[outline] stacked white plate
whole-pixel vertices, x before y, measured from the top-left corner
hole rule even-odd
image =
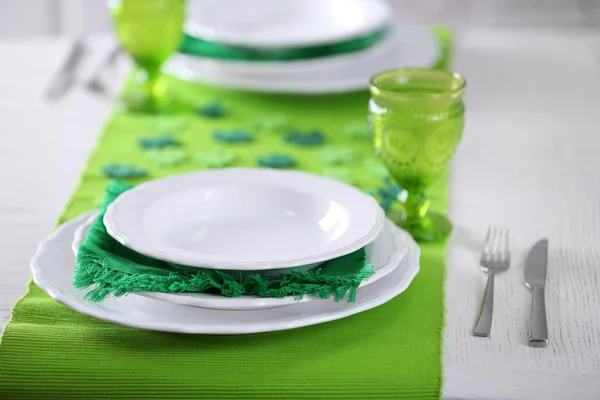
[[[123,193],[109,207],[104,217],[104,223],[110,235],[124,245],[146,256],[191,267],[231,270],[241,275],[258,272],[265,275],[283,273],[291,268],[318,268],[322,262],[345,255],[365,247],[368,261],[376,272],[358,288],[356,303],[307,296],[298,301],[291,297],[279,299],[250,296],[228,297],[205,293],[172,293],[136,292],[124,297],[93,304],[83,298],[86,292],[73,288],[74,256],[98,213],[89,213],[63,225],[41,244],[31,264],[35,283],[58,301],[79,312],[100,319],[127,326],[172,332],[216,334],[240,334],[289,329],[338,319],[381,305],[404,291],[419,270],[419,248],[409,235],[384,219],[383,211],[372,198],[353,187],[337,181],[301,172],[237,168],[177,175],[149,182]]]
[[[370,76],[383,70],[404,67],[432,67],[439,57],[440,51],[436,39],[427,28],[409,19],[395,16],[385,0],[205,0],[190,2],[186,27],[186,34],[229,45],[260,50],[291,49],[306,46],[315,46],[343,41],[385,28],[386,33],[382,40],[361,50],[323,57],[285,61],[250,61],[219,59],[194,55],[176,54],[165,66],[165,72],[186,80],[212,83],[231,88],[267,92],[296,93],[327,93],[346,92],[367,89]]]

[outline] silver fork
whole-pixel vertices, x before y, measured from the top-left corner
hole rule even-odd
[[[473,332],[473,336],[484,337],[488,337],[490,334],[492,321],[494,292],[494,279],[496,274],[508,270],[510,263],[509,238],[509,234],[506,229],[495,227],[490,227],[487,232],[486,241],[480,263],[482,270],[488,274],[486,288],[484,293],[480,310]]]

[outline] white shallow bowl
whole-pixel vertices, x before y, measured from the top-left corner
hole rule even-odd
[[[72,244],[72,249],[75,256],[77,255],[80,246],[85,239],[91,226],[96,220],[98,217],[99,211],[93,211],[89,213],[85,223],[80,226],[75,232]],[[257,273],[259,273],[264,276],[276,276],[289,271],[289,267],[277,269],[263,270],[233,271],[242,277]],[[296,269],[310,269],[318,267],[321,263],[315,263],[311,264],[294,267]],[[181,304],[185,304],[180,301],[178,302]]]
[[[86,291],[74,289],[72,285],[75,261],[71,247],[74,232],[85,221],[86,215],[62,225],[41,243],[30,265],[34,282],[55,300],[76,311],[94,318],[130,327],[153,330],[194,334],[246,334],[290,329],[337,320],[378,306],[390,300],[401,293],[408,287],[419,270],[420,249],[408,234],[404,233],[409,248],[406,256],[402,258],[399,266],[384,279],[359,289],[356,303],[336,302],[330,300],[304,303],[271,309],[238,311],[228,310],[216,310],[184,306],[162,301],[144,298],[140,296],[129,296],[117,299],[111,298],[101,303],[93,303],[82,299]]]
[[[408,20],[399,20],[391,29],[388,35],[380,42],[362,51],[307,60],[290,61],[250,62],[214,59],[181,54],[174,55],[164,66],[164,72],[185,80],[214,84],[226,87],[263,92],[320,94],[344,92],[367,89],[370,77],[376,73],[387,69],[407,67],[432,67],[440,57],[440,48],[436,38],[425,26]]]
[[[224,310],[253,310],[280,307],[303,302],[316,301],[323,301],[323,299],[311,296],[305,296],[300,300],[296,300],[291,296],[280,298],[263,298],[256,296],[224,297],[220,295],[208,293],[172,293],[150,292],[136,292],[131,294],[183,305]],[[363,282],[360,287],[371,284],[393,272],[407,252],[409,246],[406,239],[406,234],[391,222],[386,220],[384,228],[375,241],[366,246],[367,263],[374,265],[375,274]],[[75,232],[72,247],[73,252],[76,256],[79,247],[83,242],[90,227],[97,218],[98,212],[91,212],[83,224],[79,226]]]
[[[335,180],[303,172],[253,168],[229,168],[218,170],[208,170],[172,176],[144,183],[120,195],[108,208],[104,218],[104,223],[109,234],[121,243],[137,252],[157,259],[188,266],[242,271],[278,269],[315,264],[353,252],[372,242],[383,228],[384,212],[373,198],[354,187]]]
[[[260,49],[279,49],[329,44],[354,38],[382,28],[388,23],[392,15],[391,9],[385,1],[379,0],[226,0],[200,0],[188,2],[185,30],[189,35],[225,44]]]

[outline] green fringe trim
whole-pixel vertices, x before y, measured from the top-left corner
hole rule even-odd
[[[229,297],[248,295],[277,298],[292,296],[296,299],[302,299],[306,294],[324,299],[332,296],[335,301],[345,300],[353,303],[356,299],[356,292],[361,282],[374,274],[373,266],[366,263],[366,254],[364,249],[325,263],[315,269],[307,270],[292,269],[289,273],[276,277],[264,277],[259,274],[253,274],[243,278],[235,277],[233,272],[210,269],[201,269],[170,264],[144,256],[126,248],[116,241],[106,232],[102,220],[107,207],[118,195],[132,187],[125,183],[111,182],[106,189],[106,196],[101,212],[78,251],[74,280],[74,287],[82,289],[94,286],[84,297],[90,301],[99,302],[110,296],[119,297],[138,291],[147,291],[173,293],[210,291]]]

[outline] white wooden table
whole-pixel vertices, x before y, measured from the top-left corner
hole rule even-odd
[[[470,31],[458,36],[454,68],[467,76],[467,126],[454,164],[450,187],[450,214],[456,225],[447,260],[446,302],[447,310],[444,344],[444,399],[600,399],[600,122],[600,36],[592,33],[577,33],[566,36],[555,33]],[[39,96],[65,55],[69,43],[67,39],[35,40],[0,42],[0,242],[0,327],[6,324],[12,304],[24,293],[28,277],[28,262],[39,240],[48,233],[77,181],[80,171],[109,111],[110,101],[77,89],[61,102],[47,103]],[[470,334],[484,285],[484,277],[476,265],[487,225],[499,224],[511,229],[512,265],[509,271],[497,277],[494,321],[491,339],[474,338]],[[551,345],[543,350],[525,346],[531,296],[522,281],[523,260],[529,247],[542,236],[550,238],[550,268],[546,297]],[[88,64],[93,65],[111,45],[108,37],[90,40],[93,51]]]

